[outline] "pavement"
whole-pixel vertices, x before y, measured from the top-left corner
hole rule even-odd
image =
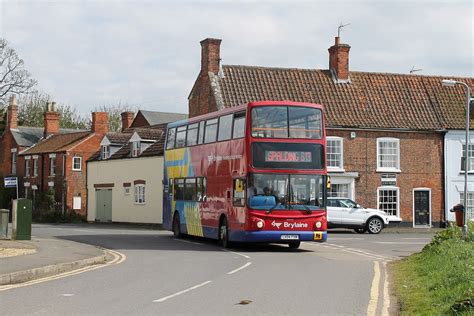
[[[22,240],[0,239],[0,286],[26,282],[32,280],[59,274],[92,265],[101,264],[107,262],[107,255],[105,251],[94,246],[55,238],[42,238],[32,237],[32,240]],[[417,229],[405,227],[387,227],[381,233],[385,234],[404,233],[433,233],[442,230],[438,228],[424,229],[426,228]],[[335,229],[328,232],[335,232],[348,230]]]
[[[107,259],[106,253],[102,250],[96,247],[89,245],[66,240],[51,238],[37,238],[33,237],[32,240],[18,240],[0,239],[0,286],[26,282],[32,280],[59,274],[92,265],[105,263]]]

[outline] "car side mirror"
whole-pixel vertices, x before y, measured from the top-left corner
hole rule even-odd
[[[362,208],[362,206],[358,204],[356,204],[356,208]]]

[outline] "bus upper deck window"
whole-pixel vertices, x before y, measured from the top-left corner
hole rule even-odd
[[[197,144],[198,132],[198,123],[196,123],[188,126],[188,130],[186,140],[186,146],[192,146]]]
[[[185,146],[186,134],[186,132],[187,126],[182,126],[177,128],[176,137],[176,142],[175,147],[177,148],[181,148]]]
[[[233,132],[233,139],[242,138],[245,136],[245,112],[243,113],[238,113],[234,115]]]
[[[167,142],[166,149],[173,149],[175,145],[175,138],[176,128],[172,128],[168,130]]]
[[[218,120],[217,118],[215,119],[211,119],[206,121],[205,134],[204,144],[205,143],[211,143],[216,141],[217,135],[217,126]]]

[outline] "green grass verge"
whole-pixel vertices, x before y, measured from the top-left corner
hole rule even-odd
[[[392,265],[394,290],[399,302],[401,315],[474,315],[474,223],[469,226],[470,235],[467,241],[461,239],[460,229],[456,227],[451,227],[436,234],[431,243],[425,247],[421,253],[415,254],[403,260],[396,262]]]

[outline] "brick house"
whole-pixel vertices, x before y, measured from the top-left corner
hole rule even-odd
[[[462,89],[449,90],[441,86],[442,77],[349,71],[349,45],[340,43],[340,39],[336,37],[335,44],[329,48],[329,70],[273,68],[250,66],[220,65],[220,39],[206,39],[201,42],[201,69],[188,98],[190,117],[253,101],[266,100],[287,100],[323,104],[325,108],[327,135],[327,163],[332,185],[329,194],[333,196],[344,196],[352,198],[365,207],[379,208],[387,212],[393,221],[401,221],[402,225],[417,227],[440,226],[446,219],[444,197],[443,141],[446,131],[462,122],[464,109],[460,105],[464,97]],[[464,81],[472,83],[472,78],[453,78]]]
[[[73,210],[81,216],[86,216],[86,201],[87,197],[86,182],[86,162],[99,148],[101,139],[108,131],[108,114],[104,112],[93,112],[91,130],[85,131],[78,131],[65,134],[59,133],[59,113],[49,104],[44,116],[45,121],[42,141],[19,153],[17,165],[17,173],[19,177],[20,196],[27,197],[35,200],[39,198],[39,194],[53,189],[57,210],[63,213]]]
[[[18,154],[22,151],[34,145],[42,139],[44,135],[44,127],[38,127],[18,126],[17,115],[18,108],[15,95],[12,95],[6,112],[6,126],[0,138],[0,174],[1,186],[3,186],[3,178],[9,176],[18,176]],[[10,197],[5,199],[0,207],[8,207],[10,199],[16,197],[10,193]],[[78,130],[70,129],[59,129],[59,133],[62,134],[74,132]]]

